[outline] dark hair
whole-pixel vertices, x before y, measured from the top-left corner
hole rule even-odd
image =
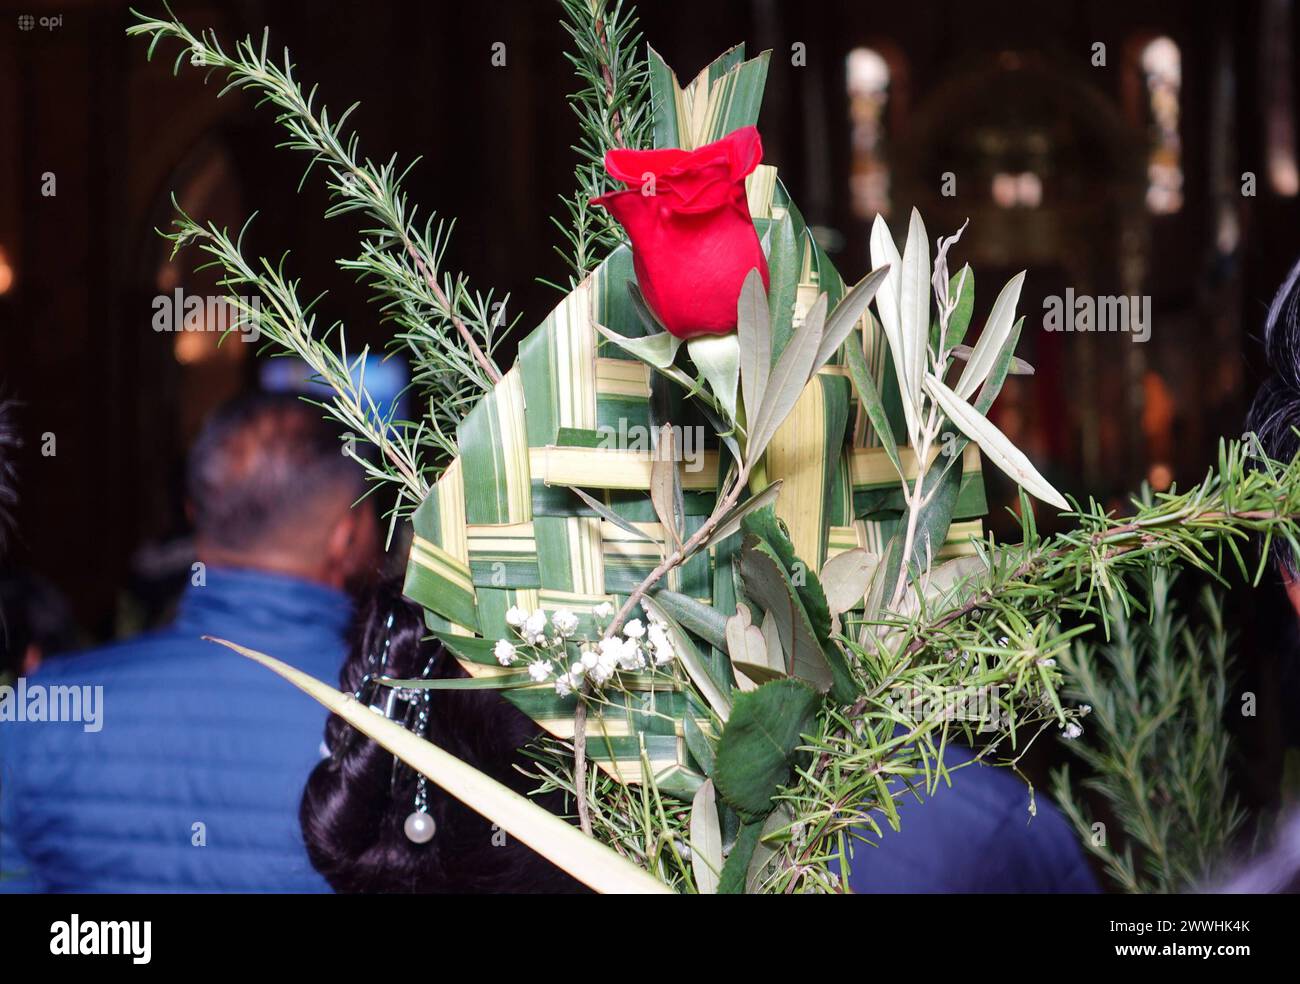
[[[1246,427],[1258,443],[1256,450],[1284,464],[1289,464],[1300,450],[1300,440],[1292,429],[1300,426],[1300,261],[1296,262],[1271,303],[1264,329],[1264,346],[1270,373],[1257,391],[1247,416]],[[1297,574],[1297,561],[1283,537],[1273,539],[1272,555],[1279,568]]]
[[[7,672],[14,676],[21,675],[28,646],[35,646],[43,659],[75,648],[79,640],[72,612],[65,598],[52,583],[37,574],[22,572],[0,572],[0,674]]]
[[[187,492],[198,534],[227,549],[245,549],[305,524],[318,522],[312,507],[328,496],[358,498],[364,490],[364,480],[358,465],[343,454],[339,433],[322,416],[321,410],[292,395],[260,393],[238,398],[218,409],[208,420],[190,452],[187,471]]]
[[[301,804],[300,820],[311,861],[337,891],[376,893],[499,893],[583,891],[581,885],[529,848],[496,830],[485,818],[428,782],[428,810],[437,827],[431,842],[414,845],[404,834],[404,821],[413,809],[417,777],[406,767],[394,768],[394,756],[332,714],[326,725],[326,744],[332,753],[311,772]],[[538,727],[497,692],[486,690],[434,690],[426,737],[445,750],[525,795],[537,784],[516,768],[526,761],[519,749],[538,735]],[[379,586],[361,621],[354,645],[340,676],[341,689],[351,694],[359,687],[372,653],[382,652],[387,632],[385,674],[398,678],[418,678],[433,658],[432,678],[465,676],[458,664],[436,641],[426,641],[421,609],[402,598],[394,582]],[[562,804],[554,799],[534,797],[541,805],[558,810]]]
[[[12,400],[0,398],[0,557],[3,556],[11,519],[10,512],[16,502],[14,455],[22,445],[13,411],[15,407]]]

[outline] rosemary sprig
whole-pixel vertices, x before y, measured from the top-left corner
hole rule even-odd
[[[357,134],[344,129],[355,103],[334,120],[324,104],[318,104],[315,86],[306,92],[296,78],[287,49],[279,63],[269,55],[269,34],[264,31],[259,45],[247,36],[228,53],[214,32],[193,33],[167,9],[168,19],[153,19],[132,10],[139,22],[128,28],[128,34],[149,37],[149,57],[165,38],[182,43],[172,69],[177,73],[184,62],[227,77],[218,95],[246,89],[258,95],[258,105],[269,104],[278,109],[276,120],[290,135],[280,146],[307,152],[311,156],[302,181],[318,163],[328,171],[327,186],[332,202],[326,217],[359,212],[373,226],[364,229],[360,256],[338,262],[372,287],[386,319],[399,326],[394,342],[406,348],[412,363],[412,381],[426,404],[435,434],[450,434],[478,396],[502,377],[492,356],[503,330],[503,303],[471,290],[463,276],[445,271],[443,260],[452,226],[431,215],[421,221],[402,189],[402,182],[417,161],[399,169],[395,156],[381,165],[359,155]],[[313,337],[303,340],[313,356],[309,363],[325,363],[334,354],[319,350],[325,340]],[[427,485],[453,451],[422,462]],[[408,485],[410,476],[395,475],[394,480]],[[449,442],[434,439],[439,448]]]
[[[619,0],[561,0],[563,26],[573,40],[574,51],[565,53],[582,85],[568,100],[579,122],[581,135],[573,148],[579,159],[575,172],[577,191],[563,200],[568,217],[551,219],[565,239],[567,248],[556,247],[572,271],[569,285],[557,288],[565,291],[584,278],[611,250],[626,240],[621,228],[606,211],[589,206],[590,199],[618,187],[604,172],[603,161],[606,151],[613,148],[641,149],[648,146],[652,122],[648,108],[648,71],[644,56],[637,52],[641,39],[633,6]]]

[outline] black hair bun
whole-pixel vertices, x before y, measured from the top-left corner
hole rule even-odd
[[[510,893],[583,891],[582,885],[433,784],[427,785],[429,813],[436,825],[435,837],[427,844],[413,844],[402,828],[413,808],[416,778],[408,768],[399,768],[394,786],[394,757],[332,714],[326,726],[326,744],[334,752],[312,771],[302,798],[300,820],[311,861],[338,892],[391,893]],[[434,743],[524,795],[536,784],[516,768],[525,761],[519,749],[538,735],[537,726],[496,692],[481,690],[450,690],[433,692],[427,737]],[[402,598],[396,582],[381,586],[363,614],[355,642],[341,674],[341,690],[355,692],[364,674],[370,653],[380,650],[388,628],[386,673],[397,678],[419,677],[433,657],[432,678],[464,677],[462,669],[438,642],[427,642],[420,609]],[[560,801],[534,798],[540,805],[559,810]]]

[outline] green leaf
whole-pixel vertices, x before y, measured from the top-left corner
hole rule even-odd
[[[771,546],[784,571],[796,589],[817,639],[824,640],[829,636],[831,620],[828,602],[819,578],[806,563],[795,554],[794,547],[773,508],[754,511],[741,523],[745,530]]]
[[[1011,279],[1000,292],[982,332],[958,380],[954,392],[961,400],[967,400],[977,387],[988,375],[1003,348],[1004,343],[1015,322],[1015,309],[1018,302],[1025,275],[1023,270]]]
[[[927,389],[950,420],[969,437],[974,440],[995,464],[1029,493],[1062,510],[1068,510],[1069,506],[1065,499],[1042,477],[1029,460],[991,421],[931,374],[926,380]]]
[[[721,650],[726,650],[726,639],[725,628],[727,616],[715,608],[686,595],[665,589],[654,591],[653,596],[658,605],[685,629]]]
[[[690,837],[692,870],[699,894],[717,894],[723,863],[721,834],[714,785],[711,779],[702,785],[692,801],[690,821]]]
[[[689,356],[709,383],[713,394],[732,422],[737,421],[737,389],[740,371],[740,344],[737,332],[724,335],[704,335],[686,341]]]
[[[740,377],[746,420],[753,422],[764,398],[771,369],[772,335],[767,297],[759,271],[753,268],[746,277],[738,301],[737,337],[739,341]]]
[[[779,845],[788,841],[790,836],[788,830],[783,830],[794,823],[795,819],[788,804],[780,802],[762,823],[758,839],[750,859],[746,875],[745,890],[747,894],[758,894],[762,891],[764,871],[777,852]]]
[[[1008,374],[1033,374],[1033,368],[1015,358],[1014,353],[1021,333],[1024,320],[1023,315],[1015,324],[989,374],[985,380],[976,398],[974,405],[979,412],[986,415],[1000,392]],[[1028,372],[1017,372],[1017,362],[1026,367]]]
[[[889,267],[881,267],[871,272],[848,292],[828,317],[813,368],[814,373],[828,362],[854,330],[889,272]]]
[[[718,894],[744,894],[747,887],[747,875],[751,862],[760,843],[763,821],[759,820],[742,826],[731,851],[726,858],[718,888]]]
[[[384,677],[377,678],[377,682],[384,686],[415,690],[461,690],[484,689],[509,689],[519,687],[534,686],[536,683],[527,672],[508,674],[500,674],[478,677],[464,677],[429,679],[422,678],[408,679],[399,679]]]
[[[719,719],[725,722],[731,711],[731,699],[706,665],[690,637],[682,628],[664,609],[654,597],[647,595],[642,598],[642,604],[649,612],[665,622],[665,628],[682,668]]]
[[[1035,371],[1032,365],[1021,359],[1012,356],[1008,361],[1007,368],[1007,375],[1034,375]],[[951,350],[952,357],[963,362],[969,361],[973,350],[970,346],[958,345]],[[1017,321],[1017,325],[1023,324],[1023,316]],[[1003,352],[1007,350],[1004,344]]]
[[[643,542],[656,542],[653,538],[624,518],[608,506],[595,498],[580,488],[573,486],[569,487],[584,503],[601,517]]]
[[[749,441],[746,450],[747,460],[754,461],[761,455],[779,427],[793,409],[809,380],[823,333],[828,296],[823,292],[810,310],[803,324],[794,334],[772,370],[764,399],[757,418],[749,429]]]
[[[823,566],[819,579],[823,583],[831,613],[837,615],[851,610],[861,601],[867,590],[874,572],[880,561],[879,557],[863,548],[853,548],[830,558]]]
[[[821,701],[816,691],[799,681],[786,679],[768,682],[752,692],[736,694],[731,715],[718,742],[714,779],[718,791],[745,822],[752,822],[764,818],[774,808],[772,798],[779,786],[788,782],[804,734],[812,730]]]
[[[886,453],[902,479],[905,475],[896,444],[894,433],[862,348],[856,342],[846,347],[849,373],[865,412]]]
[[[899,331],[903,354],[904,378],[906,382],[906,392],[911,395],[914,407],[919,410],[922,379],[927,367],[927,351],[931,286],[931,269],[930,246],[924,224],[917,209],[913,208],[910,215],[909,230],[902,259],[902,271],[899,290]]]
[[[870,241],[871,263],[875,269],[885,265],[890,270],[875,297],[881,325],[887,341],[898,386],[900,403],[904,412],[909,439],[915,444],[918,434],[916,405],[919,394],[909,393],[900,324],[900,288],[902,276],[902,261],[887,225],[878,214],[873,224]]]
[[[792,216],[788,212],[774,227],[771,247],[768,255],[769,277],[769,289],[766,301],[769,314],[770,334],[769,359],[773,361],[782,355],[793,333],[793,318],[803,263],[803,238],[796,234]]]
[[[597,323],[595,327],[603,335],[633,355],[657,369],[664,370],[672,366],[682,340],[667,332],[636,338],[624,336]]]
[[[700,728],[693,715],[688,714],[683,717],[683,739],[689,752],[706,776],[711,776],[714,766],[715,755],[711,741]]]
[[[774,617],[784,653],[787,672],[811,683],[824,694],[834,681],[831,668],[802,603],[786,571],[771,546],[752,535],[747,534],[741,556],[741,571],[746,595],[762,609]]]
[[[706,777],[682,766],[674,766],[654,778],[657,791],[684,802],[691,801],[706,781]]]
[[[677,505],[680,476],[674,452],[674,433],[671,425],[665,424],[660,432],[657,446],[651,460],[650,497],[657,516],[664,529],[667,542],[676,550],[682,545],[680,520]]]
[[[714,530],[699,549],[704,550],[717,543],[739,530],[746,516],[772,505],[778,497],[784,480],[777,480],[762,491],[730,509],[719,521]]]
[[[786,676],[783,657],[778,640],[774,649],[769,649],[769,640],[758,626],[752,624],[749,608],[742,604],[737,606],[737,614],[727,621],[727,651],[734,671],[739,670],[744,674],[743,680],[738,674],[737,681],[742,690],[752,690],[757,685],[772,679]],[[769,613],[764,619],[776,623]],[[752,682],[755,686],[745,686],[745,679]]]
[[[944,348],[950,350],[959,345],[963,340],[972,317],[974,304],[974,272],[967,263],[964,267],[950,278],[950,296],[957,295],[957,303],[949,319],[947,336],[944,342]]]

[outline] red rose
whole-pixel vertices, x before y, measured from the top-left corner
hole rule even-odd
[[[769,277],[767,264],[749,212],[743,181],[761,162],[762,148],[758,131],[752,126],[736,130],[720,140],[689,152],[677,148],[644,151],[610,150],[604,158],[608,174],[627,185],[629,190],[608,193],[591,201],[607,209],[629,234],[638,284],[649,306],[673,335],[684,339],[707,334],[726,334],[736,328],[738,298],[746,274],[757,266],[766,287]]]

